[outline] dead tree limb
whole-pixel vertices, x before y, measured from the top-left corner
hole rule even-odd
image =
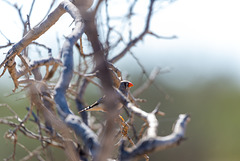
[[[187,123],[190,118],[187,114],[181,114],[175,124],[172,134],[163,137],[157,136],[158,121],[155,115],[159,113],[158,108],[149,113],[136,106],[134,97],[127,99],[118,89],[119,83],[122,79],[121,71],[112,64],[121,59],[135,45],[148,33],[161,39],[161,37],[149,31],[155,0],[150,0],[145,26],[143,30],[136,38],[132,39],[130,33],[129,40],[123,50],[119,52],[116,56],[109,60],[108,55],[111,48],[115,48],[121,42],[123,38],[121,34],[115,45],[110,46],[110,35],[113,29],[110,26],[109,14],[107,17],[107,23],[108,31],[105,44],[100,41],[96,17],[103,0],[98,1],[95,8],[91,11],[86,11],[93,1],[77,0],[70,1],[66,0],[59,4],[57,8],[44,20],[35,27],[31,28],[28,16],[28,23],[29,31],[24,33],[24,37],[9,50],[6,57],[0,65],[0,68],[4,67],[3,74],[8,69],[14,83],[16,89],[21,84],[28,84],[24,87],[29,89],[29,96],[31,108],[22,122],[17,114],[13,112],[14,116],[10,117],[0,118],[0,123],[8,125],[16,129],[6,134],[6,138],[10,139],[13,138],[14,144],[14,150],[11,158],[15,158],[15,148],[18,143],[17,137],[18,131],[32,139],[40,140],[42,147],[36,150],[34,155],[38,155],[40,150],[50,145],[60,148],[63,148],[70,160],[88,160],[88,158],[81,153],[81,143],[83,143],[85,153],[89,154],[92,160],[99,161],[104,161],[112,157],[114,150],[119,149],[118,159],[123,160],[131,160],[150,152],[157,150],[161,150],[178,145],[184,138]],[[48,30],[64,13],[68,13],[75,22],[75,26],[71,33],[66,37],[60,53],[62,60],[53,58],[49,52],[49,58],[30,62],[27,57],[28,55],[21,54],[25,48]],[[87,79],[98,78],[102,84],[98,86],[107,99],[103,102],[108,112],[104,114],[106,123],[102,123],[103,130],[99,135],[88,126],[90,117],[84,112],[81,118],[74,114],[70,108],[67,96],[75,95],[75,101],[79,110],[84,107],[85,103],[83,97],[89,81]],[[144,127],[141,131],[142,136],[136,139],[136,144],[127,134],[129,129],[134,129],[134,125],[128,126],[128,122],[124,122],[125,131],[120,137],[129,139],[132,147],[126,150],[126,141],[124,140],[120,146],[115,144],[115,135],[118,128],[116,120],[119,116],[120,111],[115,107],[120,104],[124,105],[130,114],[130,123],[133,123],[133,116],[136,115],[145,121]],[[82,50],[82,41],[79,46],[75,44],[82,36],[85,33],[90,43],[94,53],[89,55],[87,59],[92,59],[92,73],[86,74],[90,68],[85,59],[85,55]],[[88,68],[83,71],[74,72],[73,48],[76,45],[80,51],[80,56],[83,57],[86,68]],[[153,71],[145,84],[135,92],[135,95],[139,95],[152,84],[157,75],[160,71],[158,69]],[[39,130],[37,134],[27,129],[24,125],[32,114]],[[57,83],[50,86],[47,81],[53,76],[59,65],[62,67]],[[17,70],[15,59],[17,55],[23,63],[21,70]],[[137,0],[132,3],[128,16],[132,16],[134,7],[136,6]],[[42,66],[46,66],[46,75],[43,77],[39,69]],[[79,76],[78,82],[71,86],[75,74]],[[19,9],[17,7],[21,21],[25,24]],[[29,153],[23,160],[31,158],[33,154]],[[17,119],[18,123],[7,120],[11,118]],[[36,108],[39,115],[35,115],[32,108]],[[32,7],[36,0],[33,0],[29,15],[30,16],[32,12]],[[47,49],[50,50],[47,46],[35,43]],[[59,118],[54,112],[56,106]],[[23,80],[19,80],[23,75],[27,78]],[[51,71],[47,68],[51,65],[53,66]],[[34,78],[28,76],[33,72]],[[79,71],[81,64],[79,58]],[[43,117],[45,124],[41,123]],[[105,49],[103,44],[108,45]],[[75,86],[78,90],[73,90]],[[108,6],[108,0],[105,5]],[[52,4],[56,1],[52,0]],[[79,137],[82,141],[78,141]]]
[[[81,137],[87,147],[88,147],[92,154],[92,156],[96,156],[98,151],[99,145],[97,137],[93,131],[81,121],[80,117],[73,114],[68,105],[65,97],[66,91],[72,78],[73,72],[73,47],[74,45],[81,36],[83,34],[85,25],[82,21],[82,18],[80,13],[77,7],[70,2],[66,1],[63,2],[65,2],[63,6],[64,9],[71,15],[75,22],[75,27],[71,34],[67,36],[62,48],[61,53],[61,54],[63,58],[63,70],[57,83],[55,87],[54,99],[56,103],[57,109],[58,112],[60,117],[68,126],[74,130],[77,135]]]

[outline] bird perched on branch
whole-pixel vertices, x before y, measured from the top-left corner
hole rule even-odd
[[[91,105],[78,112],[79,113],[83,112],[84,111],[107,111],[104,108],[104,104],[103,106],[105,99],[106,101],[106,96],[104,96],[97,101]],[[130,87],[131,87],[134,85],[129,81],[123,80],[125,81],[121,81],[119,88],[119,90],[123,93],[121,94],[125,95],[127,98],[128,94]]]

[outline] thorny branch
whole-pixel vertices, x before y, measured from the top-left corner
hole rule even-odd
[[[186,126],[190,119],[189,115],[185,114],[180,114],[173,129],[172,134],[163,137],[157,136],[158,122],[156,114],[164,114],[156,108],[152,112],[148,113],[141,109],[137,104],[138,96],[151,86],[157,76],[162,70],[159,68],[154,69],[142,86],[126,97],[118,89],[120,82],[124,79],[120,70],[114,64],[125,56],[131,49],[134,46],[148,34],[160,38],[171,39],[176,37],[162,37],[150,31],[150,26],[155,0],[150,0],[146,17],[145,27],[141,33],[133,39],[131,31],[129,29],[129,40],[123,50],[116,54],[113,58],[109,59],[113,48],[117,48],[124,38],[122,34],[111,26],[111,17],[109,11],[109,1],[98,0],[93,10],[88,10],[92,4],[92,0],[64,0],[49,14],[50,11],[53,7],[55,0],[53,0],[45,17],[37,26],[31,28],[30,21],[30,17],[34,11],[35,0],[33,0],[26,21],[22,15],[22,8],[7,2],[17,10],[21,21],[24,26],[23,38],[11,47],[0,66],[3,70],[1,77],[7,69],[15,86],[14,92],[19,86],[22,88],[21,92],[27,90],[28,97],[30,103],[27,114],[22,120],[15,111],[9,106],[5,104],[0,104],[1,107],[6,107],[14,116],[0,117],[0,124],[5,124],[12,128],[5,134],[5,138],[9,139],[13,141],[14,149],[12,154],[8,159],[16,159],[16,144],[29,153],[20,160],[28,160],[36,155],[40,160],[43,159],[41,155],[45,151],[47,147],[56,147],[64,150],[69,160],[93,160],[104,161],[110,158],[120,160],[130,160],[142,156],[148,161],[148,153],[158,150],[162,150],[178,145],[184,138]],[[66,37],[60,52],[60,59],[53,57],[51,48],[44,44],[40,44],[35,40],[45,33],[51,26],[55,24],[64,13],[68,13],[75,22],[75,26],[71,33]],[[81,117],[75,115],[71,108],[73,105],[69,103],[69,98],[75,100],[76,106],[78,111],[83,109],[87,104],[83,98],[89,83],[96,85],[107,98],[104,104],[108,112],[104,114],[104,123],[92,122],[98,120],[93,116],[89,116],[87,111],[81,113]],[[26,49],[31,43],[48,50],[49,57],[31,61],[28,56],[32,53]],[[105,3],[107,19],[105,40],[101,39],[97,21],[97,16],[102,6],[102,3]],[[33,151],[29,151],[25,146],[19,143],[18,138],[19,132],[28,138],[40,141],[41,146],[37,147]],[[133,123],[135,116],[139,117],[146,122],[138,135]],[[93,54],[86,54],[83,50],[83,36],[86,36],[92,48]],[[120,111],[116,109],[116,104],[122,104],[125,108],[129,119],[125,122],[123,118],[119,116]],[[131,3],[127,17],[130,28],[131,26],[131,18],[134,14],[134,9],[138,1],[135,0]],[[79,54],[78,70],[75,69],[73,54],[74,54],[74,47],[78,48]],[[37,131],[32,131],[25,126],[25,124],[35,124],[39,127]],[[122,118],[122,122],[120,126],[120,139],[115,137],[119,128],[116,118]],[[120,36],[115,43],[111,43],[111,38],[113,31]],[[15,59],[17,55],[20,59],[22,64],[18,70]],[[61,67],[60,74],[56,76],[57,82],[51,80],[56,72]],[[127,134],[131,129],[135,136],[135,141]],[[13,45],[2,33],[3,36],[8,40],[8,44],[0,46],[2,48]],[[46,66],[45,76],[40,68]],[[101,85],[95,80],[100,79]],[[143,66],[139,63],[143,71]],[[118,150],[118,154],[113,154]],[[130,146],[125,145],[129,142]],[[122,144],[115,144],[118,142]],[[52,66],[51,70],[48,69]]]

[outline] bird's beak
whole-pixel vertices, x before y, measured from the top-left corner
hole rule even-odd
[[[130,81],[128,84],[128,87],[130,87],[134,86]]]

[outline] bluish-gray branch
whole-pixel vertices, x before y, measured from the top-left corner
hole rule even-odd
[[[149,137],[147,136],[140,140],[136,145],[136,146],[128,150],[125,150],[124,145],[124,141],[121,147],[120,160],[125,161],[130,160],[134,158],[138,157],[147,153],[159,150],[163,150],[169,148],[174,147],[180,144],[180,143],[184,138],[185,133],[186,129],[186,126],[190,119],[189,115],[185,114],[180,114],[178,120],[177,120],[173,130],[172,134],[163,137],[157,136],[159,137]]]
[[[70,35],[67,36],[62,48],[61,54],[63,59],[63,69],[60,77],[55,88],[54,100],[55,100],[57,108],[57,110],[62,120],[72,129],[73,129],[77,136],[79,136],[87,146],[91,152],[93,156],[97,154],[97,151],[99,147],[99,145],[97,137],[93,131],[87,126],[85,125],[79,117],[73,114],[69,108],[65,95],[68,88],[73,75],[73,47],[77,40],[80,38],[84,31],[84,23],[82,23],[82,19],[79,11],[75,5],[68,1],[64,1],[63,4],[63,8],[71,15],[75,22],[75,27]]]

